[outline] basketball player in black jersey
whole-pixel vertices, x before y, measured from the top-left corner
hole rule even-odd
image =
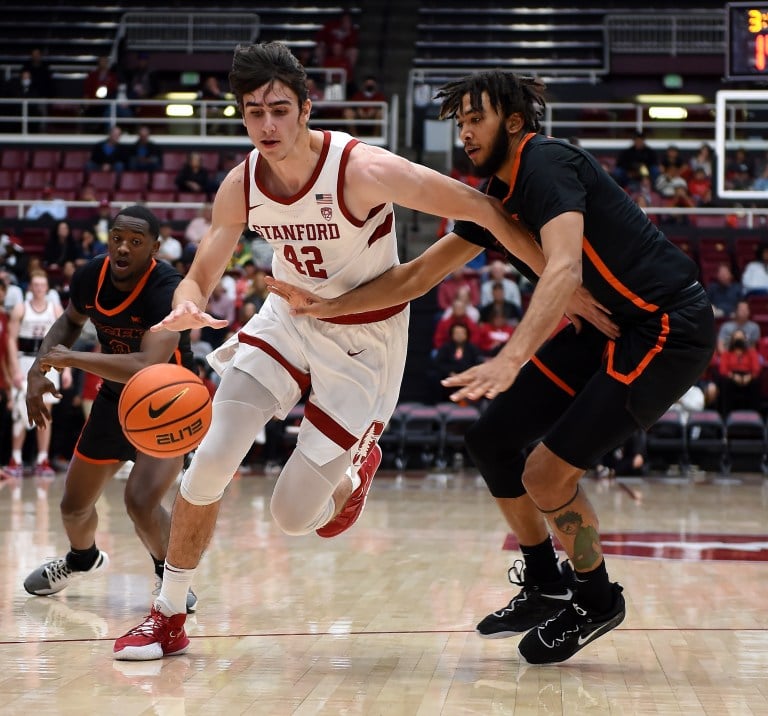
[[[27,577],[23,585],[28,593],[43,596],[59,592],[76,579],[93,575],[108,566],[108,556],[95,545],[97,522],[96,503],[107,481],[112,478],[125,461],[134,461],[125,488],[125,505],[138,536],[154,560],[156,576],[161,580],[169,533],[170,515],[160,503],[182,468],[183,457],[160,459],[138,452],[125,437],[118,422],[117,407],[123,384],[140,369],[161,362],[177,362],[191,369],[193,363],[188,333],[151,333],[148,328],[166,316],[181,276],[169,265],[154,258],[159,248],[159,224],[155,215],[143,206],[130,206],[118,212],[108,236],[108,252],[78,269],[72,278],[70,303],[43,339],[36,360],[28,374],[27,406],[31,423],[43,427],[51,418],[44,394],[57,391],[44,374],[48,368],[77,368],[100,376],[103,381],[68,468],[60,510],[71,548],[65,557],[44,563]],[[95,325],[101,352],[84,352],[70,350],[88,318]],[[195,611],[196,597],[190,589],[187,600],[188,611]]]
[[[496,358],[443,381],[444,385],[457,388],[453,400],[491,398],[492,403],[466,435],[466,445],[521,545],[526,569],[509,570],[522,590],[507,606],[478,623],[478,634],[493,639],[527,631],[518,648],[528,663],[559,663],[620,623],[626,614],[621,586],[609,581],[600,544],[597,515],[578,483],[585,470],[639,427],[648,429],[699,377],[711,359],[715,342],[713,314],[692,261],[675,248],[588,153],[567,143],[537,134],[544,103],[542,83],[503,71],[478,73],[450,83],[439,91],[442,117],[455,117],[465,150],[478,172],[487,178],[483,190],[498,198],[542,249],[547,265],[533,277],[537,282],[528,310],[511,338]],[[420,296],[445,276],[488,247],[499,248],[495,239],[479,226],[459,220],[452,231],[414,261],[395,267],[365,286],[336,299],[322,299],[273,280],[270,289],[289,300],[296,313],[326,318],[351,310],[365,311]],[[620,330],[609,339],[591,325],[577,321],[547,341],[582,283]],[[573,567],[558,564],[547,525],[563,545]],[[526,459],[526,447],[541,440]],[[514,261],[528,276],[532,270]]]

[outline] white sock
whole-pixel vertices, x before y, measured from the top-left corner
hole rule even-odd
[[[22,450],[20,449],[13,449],[12,452],[12,457],[13,461],[17,464],[22,464]]]
[[[168,617],[181,613],[186,614],[186,604],[187,594],[195,572],[195,569],[182,569],[172,566],[166,561],[164,567],[164,574],[160,593],[155,602],[155,608]]]
[[[48,457],[48,452],[46,451],[39,451],[37,457],[37,463],[38,465],[43,463],[43,462],[47,461]]]

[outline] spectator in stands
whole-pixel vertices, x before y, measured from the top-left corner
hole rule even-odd
[[[44,220],[53,221],[66,219],[67,215],[67,204],[63,199],[54,197],[54,188],[48,183],[41,191],[41,197],[30,205],[26,213],[25,218],[31,220]]]
[[[226,116],[224,111],[226,107],[220,103],[228,99],[232,101],[232,96],[222,85],[218,77],[214,75],[207,75],[202,82],[198,96],[200,100],[211,102],[212,104],[206,106],[205,114],[207,122],[206,132],[210,135],[231,134],[235,127],[232,123],[224,122]]]
[[[663,167],[672,164],[679,166],[681,175],[685,175],[688,170],[687,162],[683,158],[677,145],[670,144],[665,149],[660,161],[660,165]]]
[[[471,296],[470,284],[464,284],[459,287],[457,292],[451,305],[443,311],[440,317],[442,319],[450,319],[454,314],[454,309],[458,302],[462,303],[467,316],[477,324],[480,320],[480,311],[476,304],[472,303]]]
[[[726,164],[725,173],[725,180],[746,186],[754,180],[755,174],[755,164],[753,160],[743,147],[739,147],[735,151]]]
[[[383,128],[378,125],[355,124],[358,120],[367,121],[383,119],[383,109],[379,106],[359,105],[355,107],[349,107],[344,110],[344,117],[351,122],[347,128],[350,133],[357,136],[370,136],[383,134]],[[380,88],[377,78],[373,75],[368,75],[365,79],[361,88],[350,96],[350,102],[386,102],[387,98]]]
[[[506,320],[518,322],[522,315],[520,306],[516,304],[506,300],[503,282],[497,281],[491,285],[492,295],[492,301],[480,307],[480,322],[490,322],[491,317],[497,313],[501,313]]]
[[[617,182],[624,187],[633,187],[638,184],[644,169],[654,184],[659,173],[659,165],[656,151],[646,143],[645,136],[642,131],[637,131],[630,146],[623,150],[618,156],[613,175]]]
[[[198,215],[187,224],[184,235],[187,245],[184,252],[194,255],[194,252],[211,225],[212,215],[212,205],[206,201],[201,207]]]
[[[247,283],[244,289],[242,289],[242,303],[239,315],[239,321],[242,326],[255,314],[259,312],[269,294],[265,280],[266,274],[265,270],[255,264],[251,261],[244,264],[245,274],[243,278]]]
[[[637,204],[644,207],[656,207],[661,206],[662,202],[661,196],[654,187],[649,174],[645,174],[641,177],[636,189],[632,195]]]
[[[7,105],[3,106],[3,113],[13,116],[23,117],[25,113],[29,120],[26,126],[28,133],[40,133],[44,131],[44,124],[39,118],[46,116],[47,111],[46,104],[39,102],[23,101],[27,100],[40,99],[44,96],[34,87],[29,70],[22,69],[18,77],[12,78],[4,88],[4,96],[10,99],[20,99],[18,106]],[[24,128],[21,120],[19,123],[3,124],[3,132],[21,133]]]
[[[133,67],[125,72],[125,81],[128,99],[135,100],[150,100],[154,98],[157,93],[157,84],[154,72],[150,65],[148,53],[139,53],[136,57],[135,63]]]
[[[509,319],[505,313],[503,308],[492,304],[486,308],[492,308],[487,317],[479,325],[479,332],[478,345],[482,352],[486,356],[495,356],[509,339],[514,332],[517,324],[516,320]]]
[[[714,157],[712,149],[710,145],[704,142],[699,148],[696,154],[689,160],[689,164],[691,171],[695,173],[698,169],[702,169],[705,175],[711,179],[713,175],[713,165]]]
[[[151,138],[150,128],[146,125],[139,126],[137,141],[128,149],[127,158],[128,168],[133,171],[143,171],[152,172],[162,167],[162,150]]]
[[[160,243],[156,257],[159,260],[163,260],[171,264],[178,260],[182,257],[183,248],[182,244],[173,234],[172,224],[168,221],[162,221],[159,225],[159,230],[158,239]]]
[[[345,99],[355,91],[353,79],[354,68],[350,62],[348,56],[342,43],[338,41],[334,41],[330,45],[324,59],[323,66],[330,69],[335,69],[343,71],[343,77],[342,72],[334,73],[330,75],[328,92],[326,92],[328,99]],[[335,85],[340,87],[340,94],[335,93],[332,87]]]
[[[253,256],[250,241],[244,232],[239,239],[227,266],[227,271],[240,271],[245,263],[253,260]]]
[[[624,444],[604,456],[602,463],[595,467],[595,473],[598,478],[612,478],[616,476],[639,476],[645,474],[647,470],[646,434],[643,430],[638,429],[628,437]]]
[[[438,348],[434,358],[438,381],[452,375],[460,373],[481,362],[481,352],[477,346],[470,338],[470,332],[466,324],[459,322],[455,322],[450,325],[447,340]],[[438,382],[439,401],[447,401],[453,390],[445,388]]]
[[[89,160],[86,166],[87,171],[113,171],[117,174],[121,173],[125,167],[127,153],[121,143],[122,131],[121,126],[115,125],[110,129],[108,136],[104,139],[95,144],[92,148]]]
[[[85,228],[81,230],[80,243],[80,250],[81,256],[75,262],[76,266],[82,265],[94,258],[106,252],[106,248],[98,241],[94,232],[91,228]]]
[[[743,290],[741,284],[735,280],[730,266],[726,263],[720,263],[717,268],[715,279],[708,284],[706,288],[707,294],[712,304],[715,317],[729,319],[734,317],[737,305],[742,298]]]
[[[98,212],[98,199],[95,188],[92,183],[86,182],[79,190],[77,198],[77,202],[88,202],[92,205],[72,206],[68,207],[67,217],[70,221],[85,224],[91,226],[95,220]]]
[[[111,66],[109,57],[103,56],[98,58],[97,67],[86,75],[83,86],[83,100],[107,100],[116,98],[119,84],[119,79],[117,74]],[[88,104],[83,107],[83,114],[88,117],[102,117],[109,116],[109,108],[99,104]]]
[[[109,232],[111,225],[111,208],[110,201],[105,198],[99,202],[96,216],[93,220],[93,227],[94,233],[98,241],[103,245],[107,245]]]
[[[487,275],[481,286],[479,304],[481,308],[490,304],[493,300],[493,287],[498,283],[502,284],[504,291],[504,300],[515,305],[520,315],[522,314],[522,303],[520,290],[516,282],[506,275],[512,268],[500,260],[494,260],[489,265],[487,271]]]
[[[220,281],[214,289],[207,303],[205,311],[210,315],[220,320],[225,319],[228,325],[222,328],[213,328],[207,325],[202,328],[201,337],[206,341],[212,345],[214,350],[220,346],[224,341],[235,322],[236,316],[235,301],[233,297],[229,295],[223,282]]]
[[[210,180],[208,171],[202,162],[202,155],[198,152],[190,152],[186,162],[179,171],[175,179],[175,184],[180,192],[198,193],[207,195],[210,188]]]
[[[44,98],[53,98],[57,96],[57,89],[53,75],[48,64],[44,59],[41,49],[36,47],[31,50],[29,59],[22,66],[22,71],[28,72],[31,80],[31,85],[37,96]]]
[[[477,282],[474,276],[470,277],[466,275],[464,269],[450,273],[438,286],[437,300],[439,308],[444,311],[452,306],[459,290],[463,286],[468,285],[470,293],[469,297],[470,304],[477,307],[480,303],[480,293]]]
[[[758,379],[762,369],[758,352],[752,345],[748,345],[745,333],[738,329],[733,332],[727,348],[719,357],[719,368],[720,408],[721,412],[725,417],[734,409],[758,410],[760,400]]]
[[[471,318],[468,314],[469,304],[464,300],[458,297],[454,299],[451,313],[447,316],[441,318],[437,323],[433,337],[433,348],[438,349],[449,340],[451,328],[455,323],[460,323],[466,326],[468,331],[470,341],[476,345],[479,341],[480,333],[478,323]]]
[[[356,66],[359,54],[359,30],[353,19],[351,9],[344,8],[338,17],[326,22],[316,36],[316,44],[315,55],[318,66],[325,67],[334,66],[327,64],[327,56],[330,52],[331,47],[335,42],[339,45],[349,67],[352,71]]]
[[[745,296],[754,295],[760,295],[768,293],[768,244],[761,244],[757,250],[755,259],[747,263],[742,273],[741,282]]]
[[[687,190],[687,182],[681,175],[681,165],[679,161],[672,161],[664,165],[654,184],[656,191],[660,194],[663,199],[672,200],[676,195],[677,189],[681,188]]]
[[[740,300],[737,304],[735,309],[734,318],[722,324],[719,331],[717,343],[717,350],[720,355],[727,350],[733,336],[736,331],[741,331],[744,336],[748,347],[755,347],[759,341],[761,336],[760,328],[758,324],[750,319],[750,308],[749,303],[745,300]]]
[[[70,224],[66,221],[59,221],[52,230],[44,251],[43,260],[47,271],[60,271],[65,263],[70,262],[74,263],[82,257],[80,245],[73,234]]]
[[[758,191],[764,191],[768,192],[768,162],[764,167],[759,177],[755,179],[751,189]]]
[[[700,166],[693,170],[691,177],[688,180],[688,191],[691,198],[696,206],[708,206],[712,204],[712,184],[711,177],[707,175],[704,168]]]

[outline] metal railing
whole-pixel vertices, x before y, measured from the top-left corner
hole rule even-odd
[[[147,125],[159,144],[189,144],[201,139],[212,139],[222,145],[234,144],[242,146],[245,139],[242,123],[233,100],[104,100],[0,99],[0,143],[19,144],[81,144],[98,141],[116,124],[131,135],[140,126]],[[313,114],[318,117],[311,125],[329,129],[347,130],[353,127],[363,135],[366,142],[391,148],[396,145],[396,134],[397,96],[389,102],[349,101],[313,101]],[[346,111],[354,112],[362,108],[379,110],[380,117],[372,119],[349,119],[344,116]],[[187,116],[167,116],[169,106],[173,111],[187,113]]]
[[[259,34],[259,16],[254,13],[234,13],[226,12],[218,13],[128,12],[122,17],[117,36],[125,39],[132,50],[155,51],[180,51],[191,53],[198,51],[231,51],[233,47],[239,43],[250,43],[257,39]]]
[[[608,44],[612,53],[654,54],[666,54],[674,56],[684,54],[709,54],[725,51],[726,39],[724,11],[693,11],[682,14],[653,12],[653,14],[636,13],[632,14],[609,14],[605,21],[608,38]]]

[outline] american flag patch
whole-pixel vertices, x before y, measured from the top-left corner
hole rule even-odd
[[[333,203],[333,194],[316,194],[315,197],[318,205],[327,205]]]

